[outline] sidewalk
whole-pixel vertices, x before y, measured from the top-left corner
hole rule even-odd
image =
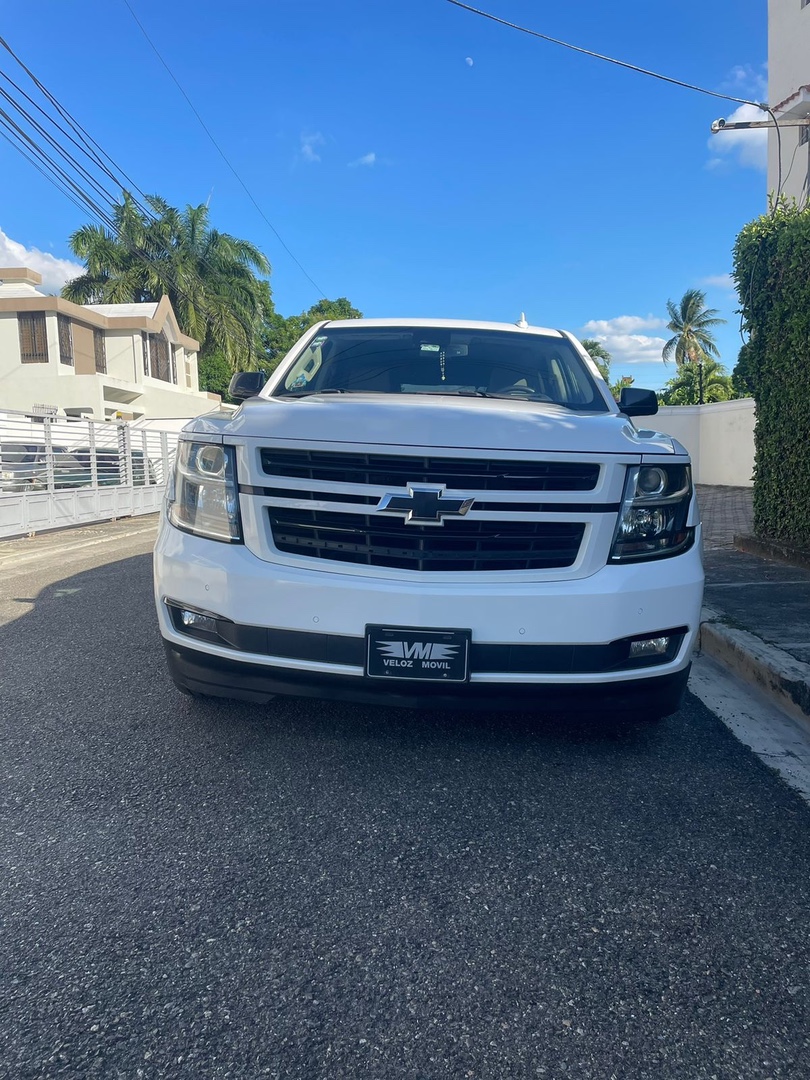
[[[752,488],[696,486],[704,529],[704,552],[706,582],[699,648],[769,695],[784,710],[810,725],[810,568],[746,553],[734,546],[734,536],[752,533]]]

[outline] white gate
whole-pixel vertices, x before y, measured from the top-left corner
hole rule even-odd
[[[56,528],[155,512],[160,508],[176,450],[177,432],[134,428],[123,422],[112,423],[51,417],[33,418],[21,413],[0,413],[0,539]]]

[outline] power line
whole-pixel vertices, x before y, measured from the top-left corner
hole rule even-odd
[[[603,61],[648,77],[711,97],[757,108],[768,113],[776,131],[778,152],[777,156],[778,180],[774,208],[778,205],[782,189],[782,168],[781,133],[778,121],[772,109],[766,104],[707,89],[639,66],[562,40],[515,23],[457,0],[446,0],[452,5],[507,27],[586,56]]]
[[[316,290],[321,298],[327,297],[325,293],[309,274],[284,241],[276,228],[268,218],[248,187],[219,144],[164,58],[140,21],[128,0],[123,0],[133,19],[160,62],[180,92],[211,142],[242,188],[262,218],[274,234],[282,247]]]
[[[704,88],[591,50],[587,49],[509,21],[493,14],[471,6],[459,0],[446,0],[452,5],[517,31],[576,52],[661,81],[719,99],[754,106],[769,112],[766,105]]]
[[[77,207],[87,213],[123,245],[130,254],[147,266],[153,266],[155,258],[166,254],[165,245],[147,244],[142,248],[128,240],[116,224],[115,215],[120,206],[117,199],[75,155],[68,146],[62,144],[19,102],[0,85],[0,95],[30,127],[27,133],[14,118],[0,108],[0,135]],[[46,100],[69,125],[82,142],[77,141],[55,117],[47,112],[6,73],[0,70],[0,76],[45,119],[55,132],[66,139],[86,158],[92,168],[97,168],[128,196],[147,224],[159,224],[160,220],[152,210],[151,200],[85,130],[61,103],[50,93],[1,36],[0,43],[28,76]],[[192,300],[172,272],[167,272],[165,262],[162,267],[163,280],[173,289],[176,296],[191,304]],[[227,335],[242,351],[250,336],[249,327],[241,326],[246,336],[244,342],[227,330]],[[146,205],[140,202],[124,184],[122,176],[143,198]],[[215,273],[218,269],[201,253],[199,261]]]
[[[71,142],[121,190],[137,191],[143,199],[148,198],[126,171],[108,155],[71,114],[42,83],[5,39],[0,36],[0,44],[24,72],[50,105],[55,108],[59,116],[69,125],[80,141],[74,138],[52,115],[48,115],[5,71],[0,74],[10,85],[39,111],[57,131],[61,133]],[[150,211],[137,200],[134,200],[142,212],[149,217]],[[112,172],[105,159],[116,172]],[[14,104],[18,111],[22,111],[19,106]],[[121,176],[127,183],[122,183]]]
[[[4,110],[0,107],[0,135],[76,206],[95,219],[136,259],[148,267],[154,266],[154,260],[146,249],[142,249],[129,241],[117,226],[114,217],[117,204],[113,196],[97,183],[69,151],[58,144],[33,118],[23,107],[11,101],[20,116],[34,125],[34,135],[29,134]],[[162,270],[163,280],[173,288],[176,296],[191,304],[193,300],[179,283],[176,275],[167,269],[164,263]],[[244,341],[226,329],[226,334],[236,345],[239,351],[249,347],[250,328],[239,323],[245,335]],[[97,202],[97,195],[87,191],[81,184],[88,178],[101,196],[101,203]],[[58,154],[66,166],[76,172],[76,178],[72,177],[54,155]],[[37,128],[45,140],[45,146],[36,140]],[[0,96],[10,97],[0,90]],[[205,265],[211,265],[203,259]]]

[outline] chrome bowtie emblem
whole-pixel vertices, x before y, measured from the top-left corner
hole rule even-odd
[[[426,525],[443,525],[445,517],[460,517],[466,515],[474,503],[474,498],[460,498],[447,496],[443,487],[429,487],[408,485],[408,495],[388,494],[383,496],[376,508],[377,512],[400,515],[404,517],[405,524]]]

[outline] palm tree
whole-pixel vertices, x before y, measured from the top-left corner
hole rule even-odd
[[[256,274],[270,274],[269,261],[255,245],[209,227],[209,208],[204,204],[179,211],[158,196],[146,196],[147,209],[139,206],[127,191],[114,210],[113,231],[97,225],[85,225],[70,237],[71,250],[86,263],[86,273],[65,284],[62,296],[77,303],[157,302],[167,294],[183,331],[201,342],[200,357],[219,353],[234,367],[250,366],[256,360],[259,327],[272,308],[269,285]]]
[[[702,365],[711,358],[719,360],[720,356],[711,328],[726,323],[724,319],[718,317],[718,310],[705,307],[705,293],[696,289],[689,289],[683,296],[678,307],[671,300],[667,300],[667,308],[670,318],[667,328],[674,335],[666,343],[661,354],[665,363],[674,357],[678,367],[687,362],[695,363],[702,373]],[[703,396],[701,392],[699,403],[703,404]]]
[[[599,370],[606,382],[610,382],[610,364],[612,356],[597,339],[590,339],[586,338],[581,340],[581,344],[594,361]]]
[[[690,405],[729,400],[735,396],[732,380],[721,364],[714,360],[707,358],[700,362],[686,361],[679,367],[677,374],[659,391],[659,400],[666,405]]]

